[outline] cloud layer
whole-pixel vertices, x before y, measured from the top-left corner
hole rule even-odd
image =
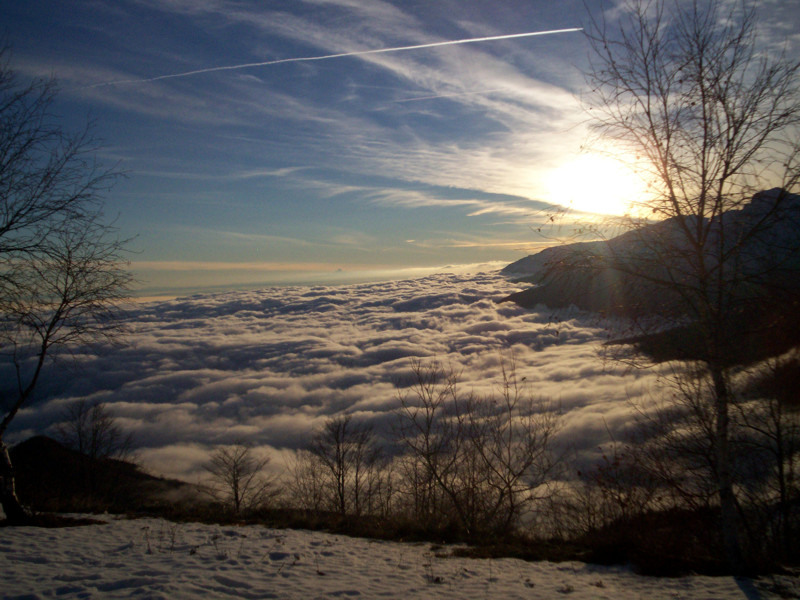
[[[139,306],[127,315],[130,332],[121,346],[96,348],[51,368],[49,379],[41,385],[39,402],[19,414],[14,424],[13,440],[51,429],[60,419],[66,404],[81,398],[106,401],[123,426],[135,433],[145,467],[157,473],[190,477],[197,473],[211,446],[241,439],[278,451],[303,447],[313,429],[328,417],[346,411],[374,424],[379,433],[389,436],[393,410],[397,407],[397,386],[409,380],[411,359],[444,361],[461,373],[461,389],[489,395],[501,381],[501,362],[513,358],[531,393],[559,402],[565,415],[561,444],[588,450],[607,440],[607,429],[624,427],[630,410],[625,399],[641,397],[654,382],[654,373],[626,371],[619,363],[603,363],[596,350],[609,333],[605,323],[579,312],[528,311],[511,304],[496,304],[496,300],[519,288],[493,272],[467,275],[443,274],[408,280],[344,286],[288,287],[198,296]]]

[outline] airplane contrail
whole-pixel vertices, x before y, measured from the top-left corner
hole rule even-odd
[[[318,56],[287,58],[268,61],[213,67],[140,79],[120,80],[94,84],[86,87],[93,88],[112,85],[153,82],[168,79],[185,77],[214,72],[267,66],[285,63],[323,60],[382,53],[396,52],[444,46],[493,41],[583,31],[582,27],[531,32],[453,40],[406,46],[356,51]]]

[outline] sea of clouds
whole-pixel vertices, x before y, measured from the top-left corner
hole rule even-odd
[[[128,332],[118,345],[101,345],[49,366],[36,400],[16,417],[9,441],[19,441],[36,433],[53,434],[68,405],[81,399],[105,402],[124,428],[134,433],[142,466],[153,473],[193,479],[199,476],[213,446],[243,440],[275,455],[277,465],[294,450],[307,444],[316,429],[330,416],[349,411],[358,420],[371,423],[380,435],[390,438],[399,387],[410,383],[412,360],[438,360],[460,373],[461,390],[485,394],[496,393],[502,380],[502,366],[515,362],[517,376],[534,396],[544,396],[559,405],[564,419],[558,443],[581,452],[591,451],[631,425],[631,402],[648,402],[660,376],[650,370],[633,370],[621,362],[602,361],[598,351],[614,330],[597,316],[573,310],[525,309],[497,300],[522,288],[494,272],[476,274],[438,274],[408,280],[336,286],[282,287],[195,296],[137,305],[125,314]]]

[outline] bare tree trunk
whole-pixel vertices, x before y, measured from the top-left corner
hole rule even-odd
[[[736,498],[733,488],[733,478],[731,470],[730,438],[729,425],[729,389],[721,366],[714,364],[710,364],[709,369],[713,382],[715,398],[716,430],[714,442],[716,454],[717,485],[720,503],[722,535],[727,564],[736,573],[743,571],[742,556],[738,531],[738,518]]]
[[[30,520],[30,516],[21,505],[16,494],[14,472],[7,446],[0,440],[0,503],[6,516],[6,520],[11,524],[25,524]]]

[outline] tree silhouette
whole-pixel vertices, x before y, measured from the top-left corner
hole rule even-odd
[[[269,457],[256,458],[250,446],[243,442],[238,442],[230,446],[220,446],[212,453],[209,463],[204,467],[210,476],[205,489],[214,499],[228,505],[237,516],[244,510],[255,508],[261,505],[274,494],[273,481],[265,475],[265,469],[270,461]]]
[[[10,51],[7,47],[0,49],[0,357],[9,364],[13,379],[2,398],[3,417],[0,423],[0,502],[9,521],[24,522],[27,517],[15,494],[13,468],[2,438],[18,412],[31,398],[47,362],[56,352],[117,335],[122,328],[115,318],[117,308],[126,295],[131,281],[123,256],[125,243],[116,236],[116,230],[103,219],[102,195],[118,176],[114,170],[104,170],[95,160],[97,146],[89,126],[74,134],[64,130],[53,113],[57,90],[54,80],[37,79],[27,84],[21,83],[8,63]]]
[[[692,323],[692,357],[701,363],[710,388],[716,491],[721,510],[721,533],[731,569],[743,568],[731,460],[730,408],[733,401],[732,375],[738,362],[732,359],[753,314],[766,315],[764,303],[773,300],[772,308],[787,304],[790,293],[797,297],[798,237],[786,233],[797,228],[800,205],[790,192],[800,178],[800,97],[797,78],[800,65],[781,52],[775,55],[757,37],[755,8],[747,2],[632,0],[621,4],[618,26],[596,19],[587,30],[594,58],[587,77],[591,90],[586,99],[597,135],[636,157],[637,167],[650,184],[652,193],[627,220],[631,241],[622,252],[606,252],[593,263],[623,274],[627,280],[658,290],[659,305],[650,309]],[[653,219],[663,221],[654,228]]]

